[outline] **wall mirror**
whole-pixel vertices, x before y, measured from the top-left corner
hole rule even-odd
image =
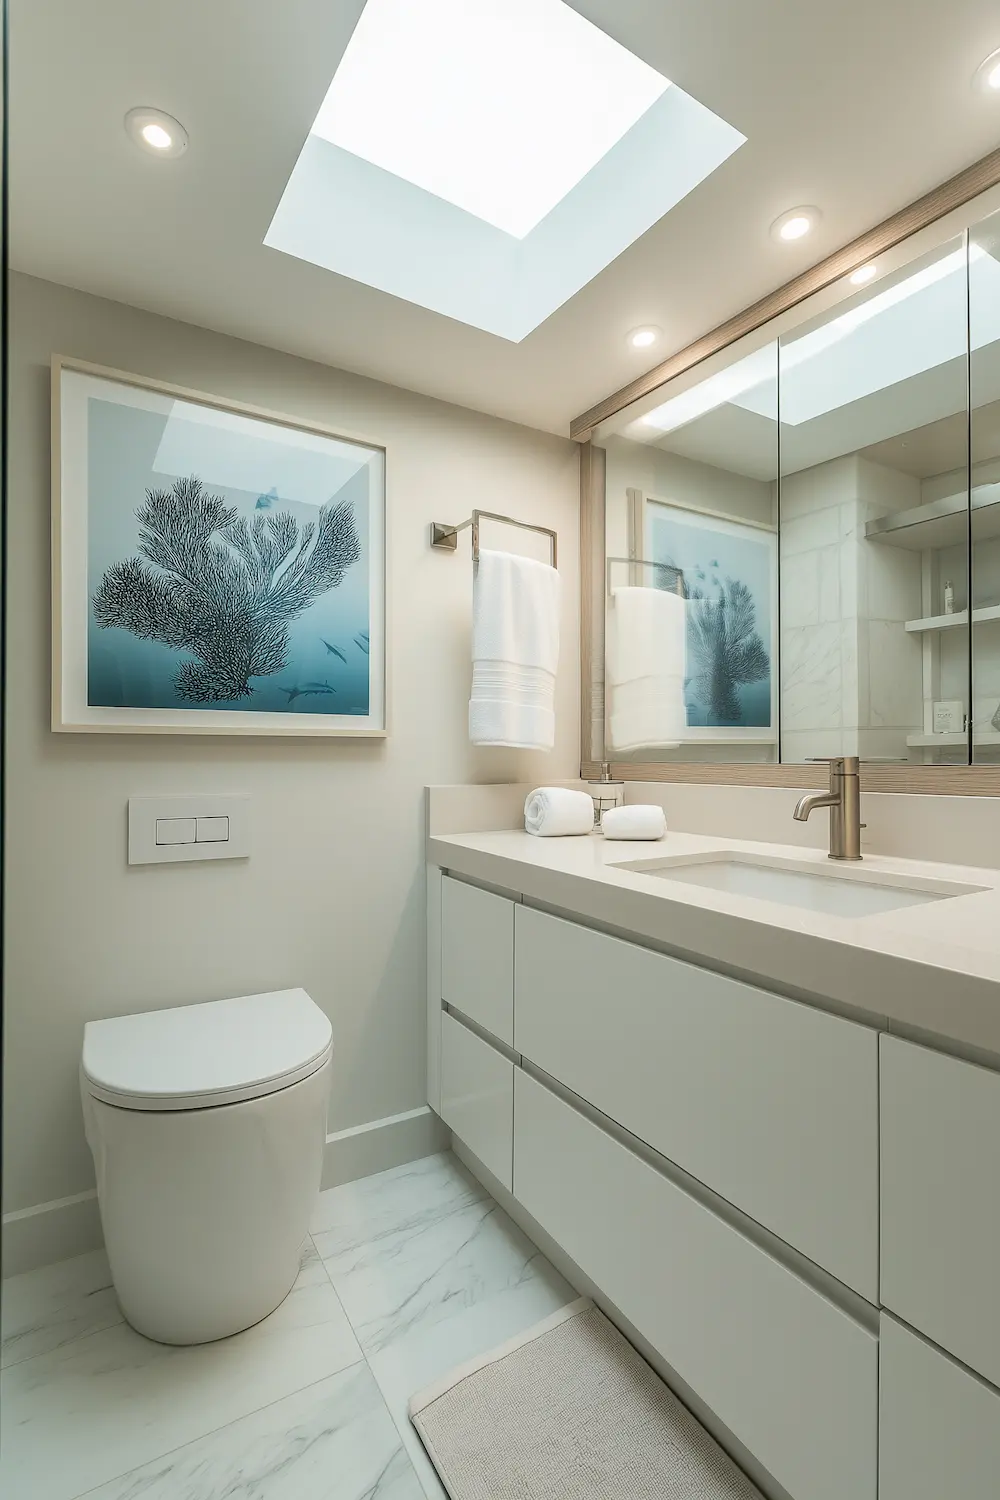
[[[749,770],[854,753],[871,765],[904,768],[1000,765],[1000,190],[994,188],[862,263],[856,264],[815,293],[617,411],[594,427],[590,483],[602,487],[603,523],[594,528],[591,661],[591,751],[623,768],[722,765]]]

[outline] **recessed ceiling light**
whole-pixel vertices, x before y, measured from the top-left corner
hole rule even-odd
[[[980,65],[974,74],[973,83],[975,87],[988,94],[1000,94],[1000,48],[996,48]]]
[[[794,242],[809,234],[820,218],[820,210],[811,206],[801,206],[792,209],[781,215],[771,226],[771,236],[780,242]]]
[[[632,349],[641,350],[649,348],[656,344],[662,336],[662,330],[654,326],[645,326],[634,329],[627,337],[627,343]]]
[[[310,133],[522,240],[594,169],[671,87],[668,79],[560,0],[382,0],[367,1]]]
[[[873,279],[877,273],[877,267],[875,263],[869,263],[860,267],[851,274],[849,278],[851,284],[858,286],[864,285]]]
[[[138,107],[129,111],[125,117],[125,128],[131,139],[142,149],[150,154],[163,157],[178,157],[188,148],[188,135],[181,123],[165,112],[148,107]]]

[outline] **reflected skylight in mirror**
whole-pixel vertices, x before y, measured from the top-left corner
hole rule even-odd
[[[782,385],[781,424],[795,427],[899,384],[965,355],[964,321],[954,313],[965,295],[966,251],[958,247],[864,298],[797,337],[781,340],[781,368],[784,376],[795,370],[797,378]],[[720,407],[731,405],[772,418],[776,415],[773,365],[761,350],[653,409],[634,424],[634,436],[669,433]],[[984,319],[976,330],[974,347],[1000,340],[1000,263],[979,246],[971,245],[968,260],[970,287],[983,306],[996,310],[988,327]]]
[[[312,129],[312,133],[522,239],[605,156],[670,86],[670,81],[559,0],[368,0]]]
[[[771,394],[771,408],[767,415],[776,416],[775,360],[773,346],[767,346],[672,398],[644,416],[637,425],[665,434],[678,429],[719,407],[730,403],[745,404],[739,399],[749,392],[767,388]]]

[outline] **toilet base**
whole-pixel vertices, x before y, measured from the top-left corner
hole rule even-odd
[[[290,1294],[297,1280],[299,1265],[292,1280],[274,1303],[261,1310],[259,1305],[251,1321],[239,1326],[226,1326],[222,1332],[207,1332],[213,1325],[208,1322],[195,1329],[191,1317],[169,1318],[170,1333],[165,1332],[167,1324],[143,1322],[147,1308],[140,1306],[137,1310],[125,1307],[119,1296],[119,1302],[124,1320],[133,1330],[149,1340],[166,1346],[181,1347],[205,1343],[217,1342],[249,1330],[264,1321],[281,1306]]]
[[[99,1205],[113,1281],[125,1318],[138,1332],[158,1342],[181,1345],[214,1341],[254,1326],[281,1304],[294,1284],[320,1185],[331,1065],[329,1061],[314,1074],[278,1092],[237,1104],[178,1111],[122,1109],[84,1094],[86,1128],[97,1171]]]

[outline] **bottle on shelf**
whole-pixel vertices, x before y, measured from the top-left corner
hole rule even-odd
[[[944,615],[950,615],[954,613],[954,589],[951,581],[946,581],[944,585],[944,592],[943,596],[944,606]]]

